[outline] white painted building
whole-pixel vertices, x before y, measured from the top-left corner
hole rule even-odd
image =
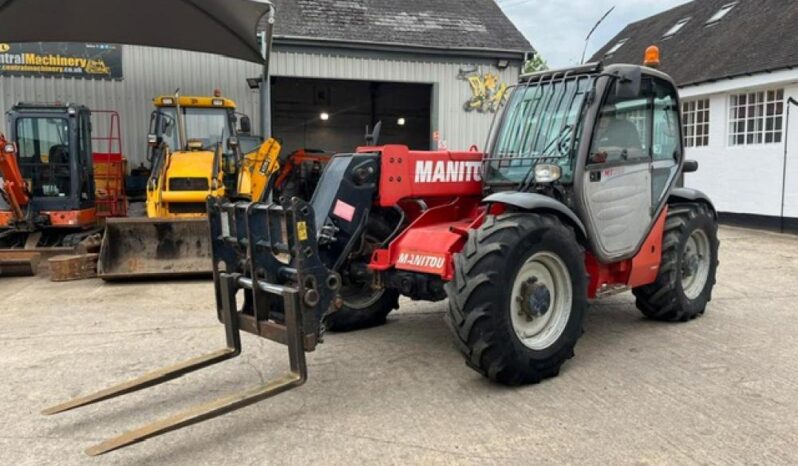
[[[662,59],[661,69],[673,76],[679,86],[682,100],[683,128],[686,157],[700,162],[699,172],[685,176],[685,184],[709,194],[725,221],[788,230],[798,230],[798,109],[789,99],[798,99],[798,43],[792,31],[798,22],[798,3],[779,0],[697,0],[629,25],[593,57],[606,63],[641,62],[646,46],[656,45],[661,49]],[[793,114],[788,124],[788,106]]]
[[[702,190],[711,197],[721,212],[769,217],[798,219],[798,110],[793,106],[788,128],[787,123],[787,103],[790,98],[798,99],[798,70],[786,70],[778,72],[760,74],[681,88],[680,93],[683,100],[686,154],[688,158],[700,161],[700,171],[686,176],[686,185]],[[707,135],[696,137],[697,133]]]

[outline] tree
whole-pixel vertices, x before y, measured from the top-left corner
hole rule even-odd
[[[531,73],[539,71],[547,70],[548,68],[547,62],[538,54],[534,54],[531,58],[524,63],[523,69],[523,73]]]

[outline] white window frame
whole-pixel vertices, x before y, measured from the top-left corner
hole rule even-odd
[[[663,40],[674,36],[675,35],[689,23],[692,17],[687,17],[680,20],[676,23],[663,35]]]
[[[709,146],[710,140],[710,98],[699,98],[682,101],[682,121],[684,141],[683,140],[684,147],[695,148],[705,147]]]
[[[707,26],[715,24],[722,20],[730,12],[738,5],[738,1],[734,1],[726,4],[721,7],[718,11],[714,13],[712,17],[709,18],[705,24]]]
[[[728,115],[728,144],[733,147],[758,145],[779,144],[784,142],[785,98],[784,88],[773,88],[769,89],[732,93],[728,99],[729,110]]]
[[[609,49],[605,55],[605,57],[609,57],[613,55],[615,53],[625,44],[629,41],[629,38],[619,40],[611,49]]]

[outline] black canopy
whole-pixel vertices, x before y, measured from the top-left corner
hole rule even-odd
[[[258,22],[271,8],[270,2],[246,0],[0,0],[0,42],[100,42],[152,46],[214,53],[253,62],[263,63],[263,59],[256,35]]]

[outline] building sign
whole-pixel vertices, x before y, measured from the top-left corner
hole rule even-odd
[[[123,78],[122,65],[122,46],[113,44],[81,43],[0,43],[0,75],[17,76],[52,77],[66,77],[96,79],[119,79]]]
[[[469,112],[476,111],[482,113],[494,113],[500,109],[508,99],[508,87],[506,83],[501,83],[498,75],[489,72],[484,74],[475,69],[473,70],[460,70],[459,79],[466,80],[469,84],[472,94],[471,98],[464,104],[465,111]]]

